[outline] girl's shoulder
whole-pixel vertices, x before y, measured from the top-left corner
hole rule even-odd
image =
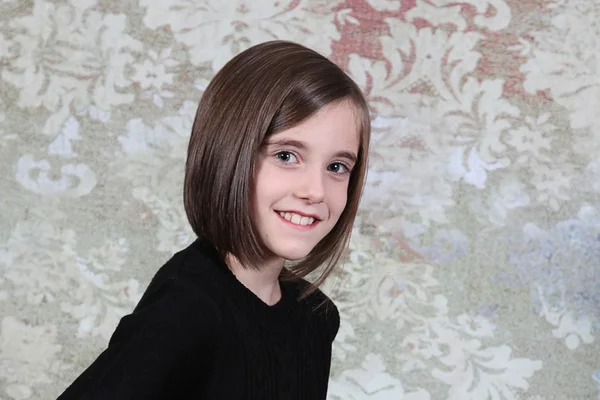
[[[167,310],[163,315],[167,316],[176,313],[179,318],[186,317],[188,321],[201,320],[203,326],[219,324],[222,319],[218,304],[211,292],[211,279],[205,275],[213,273],[212,268],[205,266],[209,261],[203,259],[191,251],[191,246],[172,256],[155,274],[131,315],[142,314],[148,314],[155,315],[162,311]]]
[[[317,288],[315,291],[308,296],[299,301],[303,304],[303,308],[310,318],[314,319],[320,324],[325,326],[331,341],[335,340],[340,324],[340,316],[339,311],[333,300],[320,289]],[[300,293],[312,284],[304,279],[298,279],[294,284],[298,293]]]

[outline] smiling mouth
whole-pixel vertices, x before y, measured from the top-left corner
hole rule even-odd
[[[287,222],[294,225],[298,227],[306,227],[306,228],[315,226],[321,221],[313,217],[309,217],[298,214],[297,213],[280,211],[275,211],[279,216]]]

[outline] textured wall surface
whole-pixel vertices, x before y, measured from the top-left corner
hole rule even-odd
[[[229,58],[250,45],[275,38],[293,40],[311,46],[340,64],[364,89],[374,110],[371,170],[345,270],[326,286],[342,312],[342,327],[335,343],[329,399],[460,399],[600,399],[600,0],[53,0],[0,0],[0,399],[52,399],[101,352],[120,318],[131,310],[159,265],[193,239],[180,203],[184,157],[195,108],[208,81]]]

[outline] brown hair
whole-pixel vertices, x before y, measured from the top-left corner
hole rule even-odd
[[[360,138],[358,158],[349,180],[347,204],[336,225],[305,258],[282,270],[282,279],[289,280],[305,277],[322,265],[327,264],[320,276],[302,295],[308,295],[318,288],[332,271],[347,248],[366,174],[370,132],[369,108],[359,88],[339,67],[317,52],[295,43],[284,41],[271,41],[254,46],[235,56],[218,72],[206,88],[198,107],[189,143],[184,184],[184,206],[190,224],[197,236],[214,247],[223,261],[227,254],[232,254],[244,265],[255,267],[264,259],[266,251],[251,220],[250,207],[256,156],[267,137],[295,126],[330,104],[347,101],[354,106]]]

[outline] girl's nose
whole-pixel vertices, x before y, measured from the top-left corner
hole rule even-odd
[[[314,204],[323,202],[325,197],[324,177],[322,171],[306,171],[297,183],[296,190],[296,196],[302,199],[304,199]]]

